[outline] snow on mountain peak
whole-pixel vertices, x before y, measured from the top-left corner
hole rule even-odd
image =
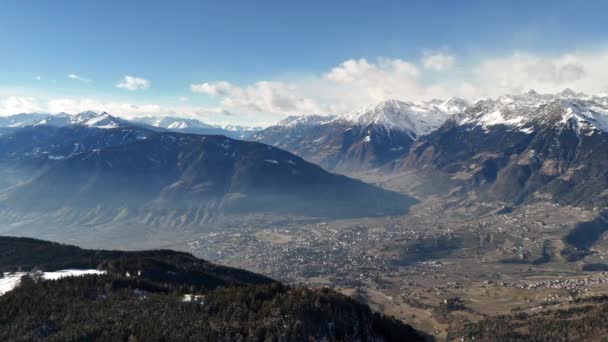
[[[393,129],[411,132],[417,136],[428,134],[439,127],[448,119],[449,115],[463,111],[468,106],[464,100],[453,98],[445,101],[435,100],[427,102],[404,102],[396,100],[388,100],[375,105],[369,105],[340,117],[339,119],[354,122],[364,126],[373,125],[380,125],[389,130]]]
[[[556,94],[541,94],[532,90],[519,95],[505,95],[493,100],[483,100],[478,102],[463,114],[455,116],[456,122],[461,125],[473,125],[480,126],[487,130],[496,125],[504,125],[518,128],[527,133],[533,133],[533,126],[550,123],[557,125],[573,122],[578,129],[594,129],[608,132],[608,97],[590,96],[580,93],[568,89]]]
[[[104,129],[109,129],[120,128],[121,124],[120,120],[114,117],[109,114],[105,112],[101,114],[96,114],[95,116],[89,117],[89,115],[83,115],[79,114],[80,118],[76,120],[83,120],[77,123],[84,126],[97,128]]]
[[[329,122],[335,119],[337,116],[333,115],[329,115],[325,116],[321,115],[304,115],[300,116],[289,116],[281,121],[277,124],[278,126],[291,127],[300,125],[307,126],[321,125]]]

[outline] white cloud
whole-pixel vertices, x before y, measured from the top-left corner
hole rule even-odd
[[[333,68],[321,77],[325,84],[319,87],[326,93],[333,94],[338,100],[339,104],[334,104],[334,108],[341,108],[354,109],[353,107],[389,99],[415,98],[420,97],[423,90],[419,80],[421,73],[418,67],[413,63],[400,59],[380,58],[374,63],[364,59],[350,59]]]
[[[0,100],[0,115],[11,115],[21,113],[28,113],[41,111],[42,108],[39,104],[38,100],[32,97],[26,97],[10,96]]]
[[[151,82],[146,79],[138,77],[126,75],[115,87],[126,89],[132,91],[143,90],[147,89],[151,86]]]
[[[473,68],[471,77],[479,95],[488,96],[499,96],[505,93],[520,92],[531,89],[541,92],[553,93],[568,88],[592,94],[608,91],[608,71],[605,67],[608,62],[608,51],[590,54],[576,53],[557,56],[542,56],[525,53],[515,53],[506,57],[486,59]]]
[[[81,76],[76,74],[71,74],[67,75],[68,78],[82,82],[87,83],[91,82],[91,79],[84,77]]]
[[[237,88],[228,82],[224,81],[219,81],[221,82],[211,83],[206,82],[199,84],[191,84],[190,88],[192,92],[210,95],[215,96],[229,96]]]
[[[380,58],[374,61],[363,59],[349,59],[323,73],[287,83],[278,81],[260,81],[241,87],[225,81],[190,85],[193,92],[210,95],[219,99],[221,107],[233,113],[249,113],[250,117],[257,115],[258,120],[265,122],[276,121],[284,116],[293,114],[330,113],[342,114],[360,106],[389,99],[395,99],[407,101],[427,100],[435,98],[462,97],[472,101],[486,97],[495,97],[508,93],[518,93],[533,89],[540,92],[555,93],[567,88],[592,94],[608,93],[608,50],[592,51],[549,56],[526,53],[513,53],[507,56],[483,58],[476,62],[466,64],[469,68],[454,68],[457,58],[444,52],[426,52],[419,63],[401,59]],[[432,74],[441,70],[442,79]]]
[[[42,79],[42,77],[40,76],[36,76],[36,80],[39,81],[43,80]]]
[[[249,112],[253,111],[261,113],[272,114],[297,113],[311,113],[320,111],[318,104],[313,100],[301,95],[301,91],[295,85],[279,82],[261,81],[245,87],[238,87],[228,82],[222,81],[221,82],[211,83],[192,84],[190,87],[192,92],[205,94],[220,98],[222,105],[230,109],[243,110]]]
[[[454,66],[455,62],[455,57],[451,55],[441,52],[428,52],[424,54],[422,59],[422,63],[425,69],[433,70],[438,72],[445,71],[450,69]]]

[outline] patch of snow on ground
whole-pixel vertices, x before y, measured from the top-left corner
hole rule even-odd
[[[203,295],[185,294],[182,300],[184,302],[196,302],[200,304],[204,304],[204,302],[205,296]]]
[[[60,279],[66,277],[74,276],[93,275],[99,275],[104,274],[107,272],[92,269],[84,270],[69,269],[67,270],[63,270],[52,272],[44,272],[42,276],[43,280],[55,280]],[[13,273],[5,273],[4,277],[0,278],[0,296],[12,290],[20,283],[21,277],[28,274],[27,272],[17,272]]]
[[[508,125],[519,126],[523,124],[526,119],[522,116],[517,116],[509,119],[505,119],[502,114],[500,110],[495,111],[485,115],[478,121],[478,125],[485,126],[483,127],[498,125]]]
[[[19,283],[22,276],[26,274],[27,273],[20,272],[16,272],[18,273],[6,273],[4,277],[0,278],[0,296],[3,295],[8,292],[15,288]]]
[[[532,127],[526,127],[528,128],[523,128],[518,131],[525,133],[526,134],[531,134],[535,131],[534,130]]]
[[[280,163],[276,160],[270,159],[265,159],[266,162],[274,164],[278,164]]]
[[[69,270],[64,270],[53,272],[44,272],[43,279],[48,280],[55,280],[60,279],[66,277],[74,276],[95,275],[101,275],[106,273],[105,271],[95,270],[93,269],[85,270],[67,269]]]

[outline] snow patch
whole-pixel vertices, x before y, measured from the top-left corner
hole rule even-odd
[[[71,269],[63,270],[52,272],[44,272],[43,279],[48,280],[56,280],[61,278],[74,276],[75,277],[87,275],[101,275],[107,272],[103,271],[92,269],[83,270]]]
[[[57,280],[66,277],[74,276],[95,275],[101,275],[107,272],[93,269],[82,270],[70,269],[52,272],[43,272],[42,279],[47,280]],[[0,296],[14,289],[20,282],[22,277],[32,273],[24,272],[17,272],[13,273],[5,273],[4,277],[0,278]]]
[[[27,273],[20,272],[16,272],[18,273],[6,273],[4,277],[0,278],[0,296],[3,295],[8,292],[15,288],[19,283],[22,276],[26,274]]]
[[[108,114],[102,114],[86,121],[83,124],[84,126],[97,128],[102,129],[114,129],[120,127],[120,126],[113,117]]]
[[[184,302],[195,302],[202,305],[204,302],[205,296],[203,295],[185,294],[182,300]]]

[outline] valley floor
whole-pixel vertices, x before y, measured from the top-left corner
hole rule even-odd
[[[558,205],[547,200],[512,208],[502,203],[487,203],[477,200],[456,203],[420,194],[421,203],[412,207],[406,215],[378,218],[330,220],[303,218],[250,217],[246,221],[241,218],[220,227],[191,228],[187,227],[165,230],[155,228],[102,226],[92,228],[88,234],[76,234],[78,228],[67,227],[60,235],[36,237],[96,248],[140,249],[163,248],[182,250],[209,261],[261,273],[284,282],[314,286],[330,286],[383,312],[399,318],[439,340],[460,340],[467,324],[503,314],[533,313],[576,306],[587,298],[608,295],[608,242],[603,233],[608,229],[604,221],[596,221],[601,213],[599,208],[582,208]],[[409,174],[397,179],[374,179],[375,183],[391,189],[409,193],[420,193],[420,189]],[[569,233],[578,229],[582,240],[569,240]],[[394,188],[399,184],[409,184],[409,188]]]
[[[447,208],[438,201],[430,200],[411,209],[410,214],[400,217],[276,224],[261,229],[256,225],[231,231],[203,234],[184,243],[171,246],[219,263],[253,270],[287,282],[315,286],[330,286],[370,304],[385,313],[394,315],[441,340],[458,338],[463,326],[489,316],[569,307],[584,298],[608,294],[608,274],[600,271],[583,271],[583,266],[601,264],[608,253],[608,242],[601,239],[594,244],[592,253],[577,261],[568,261],[567,246],[564,235],[580,223],[593,220],[598,214],[595,210],[561,206],[551,203],[541,203],[519,207],[508,213],[499,205],[484,204],[465,208]]]

